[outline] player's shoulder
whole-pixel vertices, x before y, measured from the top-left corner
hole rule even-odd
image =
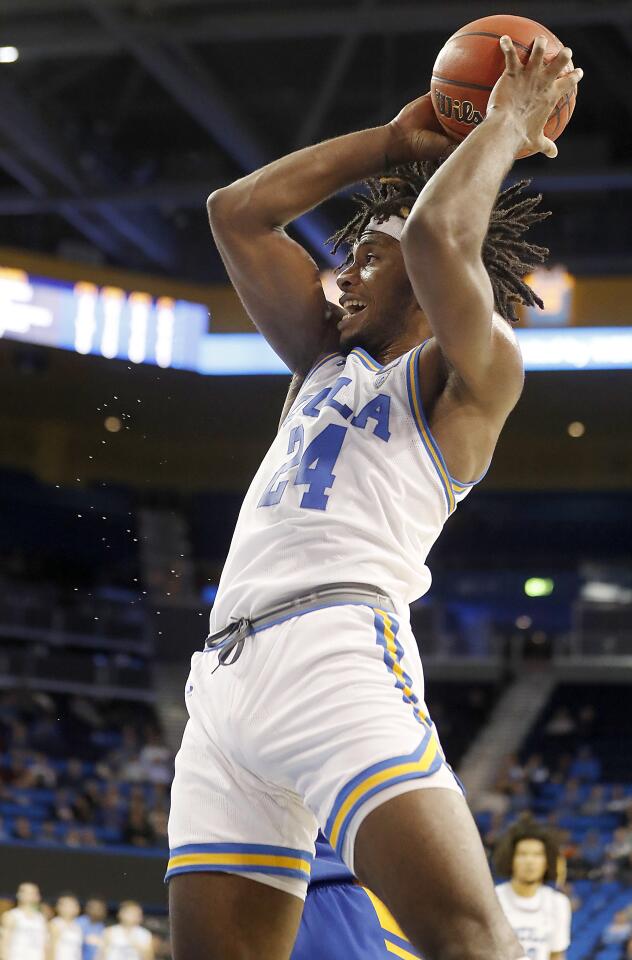
[[[558,908],[563,910],[570,909],[570,900],[568,896],[561,891],[557,890],[547,885],[544,889],[545,890],[550,902]]]

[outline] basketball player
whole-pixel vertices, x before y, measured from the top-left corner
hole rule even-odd
[[[82,960],[96,960],[98,950],[102,943],[107,915],[107,905],[104,900],[97,897],[92,897],[86,902],[84,914],[78,920],[82,930],[83,939],[82,950]]]
[[[499,876],[510,877],[509,881],[496,886],[496,891],[503,910],[522,946],[526,956],[533,960],[564,960],[565,952],[570,944],[571,922],[571,905],[567,896],[547,885],[556,881],[559,852],[558,844],[552,832],[536,822],[530,815],[519,819],[499,840],[494,852],[494,865]]]
[[[205,651],[194,654],[185,694],[190,717],[176,762],[169,829],[171,853],[168,869],[175,960],[287,960],[300,922],[318,825],[351,871],[386,904],[413,945],[429,960],[517,960],[523,951],[500,909],[477,830],[424,703],[423,672],[408,616],[408,603],[428,590],[431,578],[424,560],[451,512],[487,469],[502,426],[521,393],[524,366],[508,322],[512,301],[534,298],[521,278],[543,252],[517,239],[538,218],[533,199],[515,203],[515,188],[496,204],[499,189],[517,153],[525,148],[554,157],[556,147],[542,132],[557,101],[574,89],[582,73],[577,69],[557,79],[572,55],[565,47],[548,66],[544,62],[545,40],[538,37],[525,67],[508,39],[502,39],[507,67],[490,98],[488,115],[418,191],[424,162],[447,151],[427,95],[408,105],[388,125],[343,136],[291,154],[211,195],[208,204],[212,232],[234,286],[256,325],[294,372],[280,427],[245,497],[218,590]],[[374,181],[358,216],[335,239],[349,241],[350,254],[337,279],[342,309],[326,302],[315,263],[284,231],[284,226],[347,185],[378,174],[388,167],[387,182]],[[484,266],[482,253],[493,218],[498,230]]]
[[[153,960],[154,954],[152,936],[149,930],[142,926],[143,913],[139,904],[133,901],[125,901],[120,904],[118,915],[119,923],[105,929],[101,948],[98,954],[98,960]]]
[[[82,960],[82,945],[83,935],[81,926],[78,921],[80,906],[75,896],[66,894],[59,897],[56,903],[56,916],[49,922],[49,960]]]
[[[19,885],[16,895],[17,906],[3,914],[0,920],[0,960],[45,960],[48,936],[46,922],[40,911],[41,897],[38,886],[34,883],[24,882]]]

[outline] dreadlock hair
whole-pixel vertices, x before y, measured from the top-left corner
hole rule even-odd
[[[547,866],[543,881],[555,882],[557,877],[559,852],[559,840],[556,832],[535,820],[531,813],[526,812],[520,816],[499,839],[494,849],[492,859],[493,865],[498,876],[511,878],[513,870],[513,861],[517,844],[524,840],[539,840],[545,847]]]
[[[548,217],[551,211],[537,211],[543,195],[519,198],[524,188],[530,184],[531,180],[521,180],[499,193],[492,211],[482,250],[482,259],[491,280],[496,310],[507,320],[515,321],[514,303],[543,308],[545,304],[522,278],[537,264],[545,261],[549,253],[548,248],[528,242],[521,237],[532,225]],[[414,161],[393,167],[387,174],[365,180],[368,194],[354,193],[353,198],[361,208],[348,223],[329,238],[334,254],[343,243],[349,250],[343,267],[347,266],[353,259],[352,249],[373,217],[380,223],[393,215],[407,218],[417,198],[442,161]]]

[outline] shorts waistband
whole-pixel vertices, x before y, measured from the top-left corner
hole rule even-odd
[[[374,585],[354,582],[339,582],[315,586],[308,593],[291,596],[280,600],[273,606],[253,618],[241,618],[230,623],[221,631],[207,635],[204,651],[219,651],[219,665],[233,664],[241,654],[246,639],[253,634],[285,620],[329,606],[351,604],[382,608],[394,612],[395,606],[390,596],[384,591]]]

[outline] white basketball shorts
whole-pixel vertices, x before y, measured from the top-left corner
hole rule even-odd
[[[436,730],[424,705],[424,680],[418,649],[407,618],[365,605],[344,604],[293,616],[248,638],[237,662],[219,668],[217,651],[194,653],[185,692],[189,718],[176,760],[169,825],[170,856],[166,879],[185,872],[220,871],[245,875],[304,898],[319,826],[352,872],[355,836],[367,813],[394,796],[422,787],[443,787],[461,792],[462,788],[444,758]]]

